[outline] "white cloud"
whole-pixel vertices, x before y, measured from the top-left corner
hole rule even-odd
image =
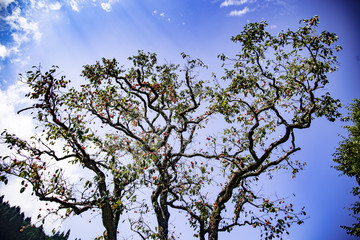
[[[165,17],[165,13],[163,12],[162,11],[159,15],[159,16],[164,17]],[[152,14],[153,15],[157,15],[158,13],[157,9],[156,11],[155,9]],[[169,18],[168,19],[169,21]]]
[[[0,44],[0,57],[3,61],[6,57],[10,57],[14,54],[18,54],[23,43],[27,42],[31,40],[35,40],[39,41],[42,35],[38,27],[38,23],[30,19],[28,16],[31,15],[26,12],[22,12],[21,8],[14,8],[12,13],[7,16],[2,17],[2,19],[7,26],[11,29],[11,33],[12,41],[7,42],[6,45]],[[37,6],[41,7],[40,5]]]
[[[59,2],[54,3],[49,5],[50,10],[56,10],[54,11],[59,10],[60,10],[62,6]]]
[[[3,9],[4,13],[0,18],[9,29],[12,39],[6,42],[1,42],[0,47],[0,60],[4,60],[6,58],[17,58],[16,54],[20,54],[22,45],[33,40],[40,41],[42,36],[40,24],[45,15],[52,11],[59,11],[61,8],[66,7],[71,8],[73,11],[80,12],[82,6],[86,4],[99,7],[101,6],[105,11],[110,12],[114,4],[121,0],[62,0],[64,1],[56,0],[29,0],[29,6],[19,8],[18,4],[13,4],[14,6],[13,10],[6,9],[10,4],[17,1],[11,0],[0,0],[0,9]]]
[[[15,32],[11,34],[11,35],[17,46],[19,46],[23,43],[29,41],[29,39],[26,34],[24,34],[20,32]]]
[[[76,0],[71,0],[70,3],[70,5],[72,9],[73,10],[77,12],[79,12],[79,8],[78,3]]]
[[[38,2],[35,2],[39,10],[40,9],[46,8],[46,4],[45,3],[41,1],[36,1]]]
[[[220,7],[226,7],[236,5],[242,5],[248,2],[248,0],[225,0],[225,1],[221,3]]]
[[[60,2],[56,1],[55,2],[51,0],[30,0],[30,9],[27,9],[31,12],[35,12],[40,10],[44,12],[49,12],[49,10],[56,11],[61,9],[62,5]]]
[[[5,47],[4,45],[0,44],[0,58],[3,59],[8,56],[10,55],[10,50]]]
[[[7,44],[11,46],[11,48],[7,50],[5,46],[0,46],[0,57],[9,57],[11,54],[20,52],[19,49],[23,43],[33,40],[40,41],[42,34],[39,28],[39,24],[38,19],[41,19],[41,14],[49,12],[49,10],[54,11],[60,10],[62,6],[61,2],[56,1],[40,0],[31,0],[30,3],[31,3],[29,8],[24,8],[16,7],[10,12],[2,17],[1,18],[10,28],[11,35],[13,39],[13,43]],[[12,1],[8,0],[0,0],[0,6],[4,6],[8,5]],[[70,0],[75,4],[77,0]]]
[[[158,15],[166,21],[169,22],[171,22],[171,18],[170,17],[166,17],[165,19],[165,14],[166,16],[165,12],[162,12]],[[156,10],[154,10],[152,14],[153,16],[158,14],[158,11]]]
[[[14,1],[15,0],[0,0],[0,9],[3,8],[7,8],[8,5]]]
[[[18,46],[12,47],[10,48],[5,46],[1,44],[0,45],[0,56],[1,60],[4,60],[5,58],[10,56],[15,53],[15,54],[19,52],[19,48]],[[13,60],[10,61],[13,62]],[[0,70],[1,72],[1,67]]]
[[[21,12],[20,8],[18,8],[13,11],[12,15],[10,15],[4,18],[5,22],[14,30],[18,30],[17,35],[24,35],[15,39],[14,39],[19,46],[23,41],[27,41],[29,40],[29,36],[32,35],[35,40],[40,40],[41,36],[41,32],[40,32],[38,27],[38,23],[29,21],[25,17],[21,16]]]
[[[229,13],[230,16],[241,16],[246,14],[246,13],[250,11],[251,10],[247,7],[243,8],[245,9],[239,10],[234,10]]]
[[[11,63],[18,64],[16,65],[21,65],[22,67],[27,65],[28,63],[29,65],[30,60],[30,56],[26,56],[28,57],[23,57],[15,58],[11,59]]]
[[[109,2],[107,3],[102,3],[101,6],[103,9],[104,10],[107,12],[110,12],[112,8],[111,4]]]
[[[34,127],[32,117],[24,115],[19,115],[15,113],[25,104],[29,106],[29,102],[28,98],[23,98],[28,89],[26,85],[19,82],[9,87],[6,91],[0,91],[0,116],[2,116],[0,119],[0,129],[8,129],[10,132],[15,133],[22,137],[26,138],[32,136],[32,130]]]
[[[103,9],[104,10],[107,12],[110,12],[112,9],[112,5],[113,5],[118,2],[120,1],[118,0],[108,0],[108,2],[106,3],[101,3],[101,6]]]

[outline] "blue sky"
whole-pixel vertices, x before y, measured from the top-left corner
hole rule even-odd
[[[18,74],[27,72],[32,66],[41,64],[45,69],[58,64],[63,74],[74,81],[80,80],[81,67],[86,64],[91,64],[103,57],[115,57],[121,62],[125,62],[126,58],[137,53],[139,49],[158,53],[159,59],[177,63],[181,52],[200,58],[209,65],[210,71],[219,72],[218,54],[223,53],[235,55],[240,48],[229,40],[231,36],[238,34],[246,23],[264,20],[268,21],[270,31],[275,33],[288,28],[297,29],[299,19],[320,15],[320,29],[338,33],[343,50],[339,55],[339,71],[330,76],[331,82],[328,90],[347,104],[354,98],[360,98],[360,47],[359,43],[360,3],[356,0],[301,0],[143,0],[69,0],[65,1],[39,0],[22,1],[14,0],[0,0],[0,128],[13,129],[20,134],[31,134],[30,129],[33,123],[25,116],[20,117],[15,114],[17,108],[25,103],[23,97],[23,88],[18,85]],[[295,179],[291,179],[291,173],[282,173],[266,186],[281,196],[297,195],[293,199],[297,206],[305,206],[309,216],[304,225],[291,228],[291,235],[284,239],[325,239],[329,240],[350,239],[338,225],[350,224],[353,220],[345,209],[353,200],[349,193],[355,181],[341,176],[332,167],[331,157],[340,139],[338,134],[344,133],[341,122],[330,123],[323,119],[316,120],[311,128],[300,133],[297,138],[303,150],[294,157],[308,163],[304,171],[300,172]],[[96,224],[88,225],[88,219],[84,217],[63,223],[64,229],[71,228],[73,237],[88,239],[103,231],[97,229]],[[33,206],[19,196],[9,187],[0,186],[0,191],[12,202],[19,204],[30,214],[35,215]],[[231,235],[223,235],[224,239],[238,239],[241,235],[245,239],[259,239],[259,233],[253,230],[236,229]],[[99,220],[93,219],[95,223]]]

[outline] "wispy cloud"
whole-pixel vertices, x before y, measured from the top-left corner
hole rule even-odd
[[[236,5],[242,5],[248,2],[248,0],[226,0],[220,4],[220,7],[226,7]]]
[[[70,3],[70,5],[72,9],[73,10],[77,12],[80,12],[79,7],[79,5],[77,1],[75,0],[71,0]]]
[[[106,12],[110,12],[112,9],[112,7],[110,3],[109,2],[107,3],[102,3],[101,5],[102,9],[106,11]]]
[[[157,15],[158,13],[160,17],[165,17],[165,12],[160,12],[160,13],[156,10],[155,9],[152,13],[152,15]]]
[[[59,2],[54,2],[56,3],[49,4],[49,9],[52,10],[60,10],[62,6]]]
[[[5,8],[6,9],[9,4],[15,1],[13,0],[0,0],[0,9],[3,8]]]
[[[121,1],[122,0],[67,0],[66,3],[66,5],[70,6],[73,11],[80,12],[81,8],[84,6],[101,7],[104,11],[109,12],[111,12],[114,4],[115,4]],[[49,0],[45,0],[45,2],[47,1],[51,1]]]
[[[2,129],[7,129],[12,132],[20,135],[21,137],[26,138],[30,137],[33,133],[31,129],[33,129],[34,125],[31,116],[21,115],[16,114],[17,110],[26,104],[27,105],[31,103],[28,98],[23,97],[28,89],[26,85],[19,82],[14,85],[10,86],[6,91],[0,91],[0,113],[2,117],[0,120],[0,125]]]
[[[41,40],[42,34],[39,25],[38,19],[42,18],[43,14],[47,14],[51,11],[59,11],[63,6],[60,1],[36,0],[31,0],[29,5],[22,5],[21,1],[11,0],[0,0],[0,8],[2,11],[2,15],[0,18],[6,28],[9,29],[8,33],[9,39],[1,39],[0,48],[0,60],[5,60],[3,59],[17,57],[21,52],[21,48],[23,44],[34,40],[38,42]],[[68,3],[74,2],[76,5],[76,0],[71,0]]]
[[[251,3],[256,2],[256,0],[225,0],[220,4],[220,8],[225,7],[237,6],[244,5],[248,5]],[[241,16],[249,12],[251,12],[250,11],[249,7],[245,6],[242,10],[232,10],[229,14],[229,16]]]
[[[3,45],[1,43],[0,46],[0,57],[2,60],[9,56],[11,51]]]
[[[160,13],[156,10],[155,9],[152,13],[153,16],[158,15],[163,19],[166,19],[169,23],[171,20],[171,18],[169,17],[165,18],[166,15],[165,12],[160,12]]]
[[[15,40],[20,41],[19,44],[23,43],[21,42],[23,41],[27,41],[31,34],[34,39],[39,40],[41,37],[41,32],[40,32],[38,27],[38,23],[27,19],[27,18],[21,15],[21,11],[20,8],[16,8],[12,13],[11,15],[5,17],[4,19],[7,24],[14,30],[16,30],[18,35],[20,35],[19,33],[23,33],[21,34],[23,36],[19,37],[19,36]],[[13,36],[14,38],[14,33]]]
[[[3,17],[2,19],[6,25],[10,28],[12,33],[10,35],[12,39],[6,43],[0,44],[0,55],[1,61],[9,57],[16,56],[20,51],[20,49],[24,43],[31,41],[31,40],[40,41],[42,34],[39,29],[38,23],[28,18],[25,13],[22,13],[20,8],[15,8],[10,15]]]
[[[120,1],[118,0],[108,0],[108,2],[106,3],[101,3],[101,4],[102,10],[103,8],[106,12],[110,12],[112,9],[112,5]]]
[[[251,10],[247,7],[243,8],[245,9],[239,10],[234,10],[229,13],[229,16],[240,16],[244,15],[250,11]]]

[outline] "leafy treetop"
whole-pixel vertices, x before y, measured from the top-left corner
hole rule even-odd
[[[333,155],[334,157],[333,161],[337,163],[337,165],[333,167],[345,175],[351,177],[355,177],[357,184],[360,185],[360,99],[354,99],[352,104],[348,105],[348,110],[350,111],[349,115],[341,119],[344,121],[352,123],[352,125],[345,126],[348,132],[348,136],[343,138],[338,147]],[[346,230],[349,235],[360,236],[360,219],[358,216],[360,212],[360,202],[356,201],[349,210],[351,210],[353,217],[358,221],[351,226],[341,226]],[[360,195],[360,186],[357,186],[352,189],[352,193],[355,197]]]

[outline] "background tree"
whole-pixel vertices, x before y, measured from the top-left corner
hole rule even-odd
[[[348,105],[348,110],[350,111],[349,115],[343,118],[343,121],[352,123],[352,125],[348,125],[344,127],[348,132],[348,136],[343,138],[335,152],[333,161],[334,161],[338,164],[334,168],[346,175],[350,177],[355,177],[356,181],[359,186],[354,187],[352,190],[352,194],[359,197],[360,193],[360,99],[354,99],[352,104]],[[358,221],[351,226],[340,226],[347,231],[347,234],[360,237],[360,220],[359,216],[360,210],[360,202],[356,201],[349,210],[351,210],[353,217]]]

